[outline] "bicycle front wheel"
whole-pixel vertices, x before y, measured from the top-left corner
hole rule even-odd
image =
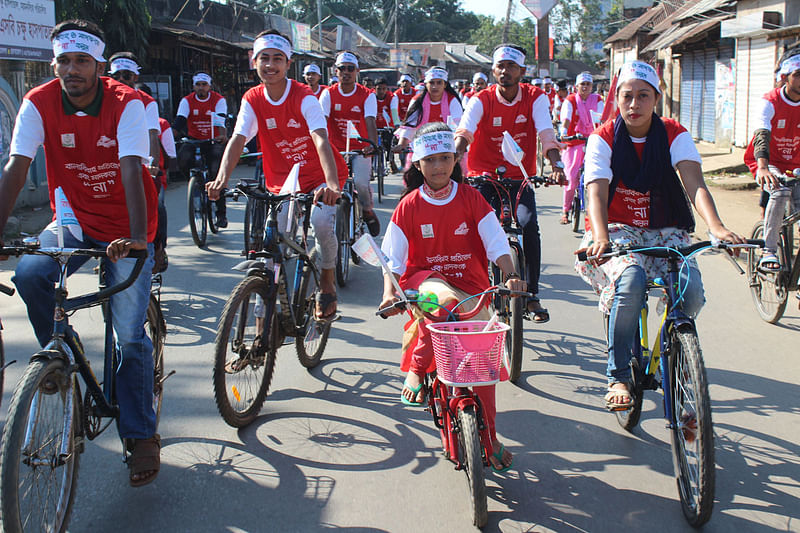
[[[688,522],[694,527],[699,527],[708,521],[712,513],[715,485],[715,464],[712,416],[706,374],[697,335],[693,328],[682,327],[673,333],[670,360],[670,392],[668,400],[672,409],[671,425],[672,429],[672,447],[678,488],[683,511]]]
[[[335,226],[336,236],[338,243],[336,270],[336,274],[337,282],[340,287],[345,287],[349,276],[349,267],[351,251],[350,231],[352,220],[352,207],[348,199],[342,198],[336,212]]]
[[[374,156],[377,161],[377,187],[378,199],[379,203],[382,203],[382,198],[384,194],[385,162],[383,153],[381,152]]]
[[[615,411],[617,420],[620,426],[627,431],[632,431],[638,424],[641,416],[644,390],[643,388],[644,370],[642,369],[638,359],[635,355],[631,360],[630,365],[632,376],[631,392],[633,404],[628,410]]]
[[[576,191],[573,201],[572,205],[571,214],[572,230],[577,233],[580,229],[581,209],[581,203],[578,192]]]
[[[301,321],[295,338],[296,350],[300,363],[305,367],[310,369],[316,367],[320,362],[330,334],[331,322],[327,320],[319,321],[315,319],[316,307],[316,301],[318,294],[318,286],[311,268],[307,268],[301,281],[299,296],[302,307],[298,315],[298,320]]]
[[[34,358],[27,368],[13,395],[0,447],[0,497],[4,531],[66,531],[69,521],[76,489],[80,452],[75,442],[79,422],[78,409],[79,401],[74,389],[70,387],[71,376],[62,360],[58,358],[50,359],[51,352],[42,352],[41,358]],[[61,455],[62,439],[65,426],[69,426],[67,454]],[[72,401],[72,424],[65,424],[69,406]]]
[[[207,236],[206,219],[207,215],[204,203],[202,185],[197,176],[192,176],[189,181],[187,192],[188,213],[189,223],[192,238],[196,246],[201,247],[205,246]]]
[[[459,429],[459,460],[467,476],[470,497],[472,508],[472,524],[480,528],[486,525],[488,518],[487,502],[482,453],[476,413],[474,407],[470,406],[458,411]]]
[[[269,282],[258,276],[248,276],[235,287],[222,312],[215,341],[215,355],[213,381],[215,398],[218,409],[225,422],[234,427],[243,427],[251,423],[257,416],[266,397],[274,371],[276,352],[281,343],[276,304],[276,295],[274,287],[270,287]]]
[[[749,248],[747,258],[747,269],[751,295],[759,315],[765,321],[772,324],[777,323],[783,315],[787,304],[788,295],[784,272],[765,272],[758,269],[760,254],[756,249]],[[789,265],[789,259],[786,252],[788,248],[785,233],[781,230],[777,251],[777,255],[781,265]],[[758,222],[752,232],[752,239],[764,239],[764,229],[763,222]]]

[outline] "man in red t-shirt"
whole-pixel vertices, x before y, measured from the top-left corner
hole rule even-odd
[[[480,72],[476,72],[473,76],[472,86],[471,90],[465,92],[462,98],[462,103],[463,109],[466,109],[470,98],[471,98],[481,91],[487,88],[488,84],[488,78],[485,73]]]
[[[332,319],[336,312],[335,268],[338,246],[335,230],[336,202],[347,175],[347,166],[341,155],[333,150],[328,140],[327,125],[320,103],[307,86],[287,78],[287,73],[292,63],[292,45],[288,37],[274,30],[268,30],[258,35],[254,42],[253,58],[257,73],[263,83],[246,92],[243,98],[233,135],[225,150],[219,174],[207,187],[210,198],[215,199],[226,186],[246,143],[258,134],[261,150],[266,189],[278,194],[295,163],[300,163],[298,187],[302,193],[315,193],[317,202],[311,211],[311,221],[321,262],[320,294],[316,302],[316,314],[319,319]],[[285,229],[285,221],[281,220],[278,224]]]
[[[327,88],[329,86],[320,84],[321,78],[321,71],[318,65],[312,63],[305,66],[303,72],[303,77],[307,85],[308,85],[315,97],[319,98],[323,89]]]
[[[792,200],[792,212],[800,210],[800,184],[785,188],[768,167],[773,166],[783,176],[800,167],[800,52],[781,61],[778,72],[781,85],[764,95],[757,110],[757,122],[754,134],[745,152],[744,160],[763,189],[769,192],[769,198],[764,215],[764,229],[765,249],[759,264],[760,268],[776,271],[781,267],[777,254],[777,247],[780,230],[787,203]]]
[[[497,83],[472,98],[456,131],[456,150],[462,155],[469,145],[468,175],[494,175],[499,166],[507,167],[506,177],[519,180],[510,192],[516,208],[516,217],[522,227],[526,269],[526,280],[533,296],[526,305],[535,322],[547,322],[551,316],[541,304],[538,297],[541,262],[541,242],[533,187],[527,186],[522,182],[522,171],[505,161],[501,148],[503,132],[507,130],[524,152],[523,164],[529,176],[536,176],[536,139],[537,133],[553,169],[551,180],[561,184],[565,182],[564,169],[549,114],[549,101],[541,89],[520,82],[525,72],[525,49],[514,44],[505,44],[497,47],[493,54],[493,74]],[[496,189],[487,183],[480,190],[498,213],[501,206]]]
[[[353,53],[345,51],[338,54],[335,64],[340,82],[323,91],[320,100],[328,125],[328,132],[332,146],[340,152],[346,151],[349,121],[354,125],[360,137],[366,138],[377,144],[377,130],[376,126],[377,104],[375,93],[356,82],[359,70],[358,59]],[[380,232],[380,223],[373,209],[373,201],[370,180],[373,149],[371,145],[351,138],[349,145],[351,150],[362,150],[363,154],[353,157],[352,162],[354,184],[358,192],[358,199],[363,209],[364,219],[372,236],[377,236]]]
[[[211,89],[212,78],[206,73],[198,72],[193,77],[193,92],[183,98],[180,103],[173,125],[174,130],[182,133],[186,132],[188,138],[198,140],[214,140],[210,143],[201,145],[201,150],[208,164],[209,177],[216,177],[227,136],[225,125],[225,117],[227,117],[227,104],[224,97]],[[178,165],[182,174],[188,179],[189,171],[195,163],[195,145],[183,144],[178,151]],[[227,227],[225,198],[223,194],[216,202],[217,214],[217,226],[221,228]]]
[[[391,108],[396,98],[394,94],[388,90],[388,84],[386,78],[378,78],[375,83],[375,92],[377,107],[376,124],[376,128],[395,127],[391,115]]]
[[[156,195],[153,180],[143,164],[148,157],[148,136],[143,103],[135,90],[102,75],[106,67],[104,34],[93,22],[70,20],[57,24],[52,31],[54,80],[34,88],[24,97],[16,120],[10,148],[10,158],[0,178],[0,236],[21,189],[25,185],[27,173],[39,147],[44,146],[51,207],[55,210],[56,195],[63,193],[79,224],[64,225],[60,233],[54,220],[38,237],[42,247],[58,247],[62,238],[64,247],[105,249],[109,260],[105,262],[107,280],[111,286],[127,278],[136,261],[125,258],[130,250],[149,250],[143,272],[129,288],[111,297],[115,335],[120,354],[115,389],[119,409],[118,428],[120,436],[133,442],[133,451],[128,461],[131,485],[139,486],[154,480],[158,472],[160,441],[156,432],[156,416],[153,406],[154,373],[151,341],[145,331],[145,315],[149,303],[153,247],[151,243],[156,231]],[[26,255],[19,261],[13,281],[26,305],[37,339],[44,348],[53,333],[54,285],[59,277],[59,265],[47,256]],[[80,342],[70,327],[66,341],[74,352],[83,352]],[[70,273],[86,262],[88,257],[71,257]]]
[[[402,74],[399,81],[399,87],[394,93],[396,98],[392,103],[392,116],[395,124],[399,124],[405,119],[408,108],[416,93],[414,89],[414,79],[408,74]]]

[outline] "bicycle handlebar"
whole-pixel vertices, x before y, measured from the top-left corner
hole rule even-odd
[[[196,145],[208,144],[212,144],[215,142],[214,139],[194,139],[186,137],[182,137],[178,142],[181,144]]]
[[[524,181],[525,177],[515,178],[505,177],[503,171],[502,173],[492,174],[486,174],[478,176],[465,177],[466,181],[472,185],[475,184],[481,184],[488,181],[495,182],[499,182],[502,184],[508,184],[519,181]],[[547,185],[551,183],[547,178],[536,175],[527,177],[527,182],[536,188],[537,188],[543,185]]]
[[[572,140],[582,141],[586,142],[589,138],[581,134],[574,134],[576,135],[566,136],[561,136],[558,141],[574,141]]]
[[[723,250],[742,248],[755,248],[764,246],[764,240],[760,239],[747,239],[744,244],[735,244],[719,241],[700,241],[688,246],[679,248],[663,247],[639,246],[619,247],[605,253],[594,256],[587,256],[586,252],[582,251],[577,254],[578,260],[583,262],[592,259],[619,257],[633,253],[639,253],[653,257],[660,258],[679,258],[688,256],[704,248]]]
[[[478,314],[485,305],[490,295],[495,294],[503,296],[522,296],[529,297],[534,296],[530,293],[525,291],[516,291],[500,286],[493,286],[483,292],[468,297],[458,302],[444,317],[435,315],[424,310],[419,307],[418,303],[426,303],[431,304],[432,302],[418,299],[419,291],[408,289],[403,292],[407,300],[401,300],[381,309],[377,310],[375,314],[385,319],[389,317],[384,314],[392,309],[400,309],[405,310],[407,303],[415,304],[425,317],[434,322],[452,321],[449,319],[454,317],[455,321],[468,320]],[[477,296],[480,295],[478,302],[471,310],[457,314],[455,310],[468,300]],[[445,307],[437,304],[441,308]]]
[[[15,293],[15,289],[13,288],[0,283],[0,292],[1,292],[9,296],[13,296]]]
[[[66,311],[75,310],[92,305],[107,299],[131,286],[138,277],[148,256],[147,250],[129,250],[127,257],[137,260],[128,278],[117,284],[100,290],[96,292],[67,299],[64,305]],[[44,248],[40,248],[29,246],[12,246],[0,248],[0,255],[16,256],[27,255],[45,255],[55,260],[59,257],[76,255],[102,259],[107,257],[105,249]]]
[[[239,195],[243,195],[252,198],[272,203],[277,203],[294,197],[300,204],[306,204],[311,202],[314,197],[314,193],[299,193],[277,194],[261,189],[259,184],[251,183],[240,181],[234,189],[225,193],[226,197],[237,199]]]

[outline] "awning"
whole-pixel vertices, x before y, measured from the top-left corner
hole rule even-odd
[[[242,42],[232,42],[221,39],[202,33],[195,32],[195,31],[168,26],[155,22],[150,25],[152,30],[168,33],[178,37],[190,38],[199,41],[204,41],[218,45],[246,50],[252,48],[252,43]]]
[[[720,24],[722,20],[732,17],[726,14],[681,26],[674,26],[662,34],[641,51],[642,53],[651,52],[655,52],[662,49],[676,46],[691,38],[708,31]]]
[[[800,36],[800,25],[795,25],[773,30],[766,33],[767,40],[774,40],[797,36]]]

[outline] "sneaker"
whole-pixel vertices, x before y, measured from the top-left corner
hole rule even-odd
[[[380,222],[377,216],[373,212],[371,216],[365,219],[366,224],[369,231],[372,236],[375,237],[379,236],[381,228]]]
[[[217,222],[216,224],[218,228],[226,228],[228,225],[228,221],[226,217],[227,216],[218,216],[217,218]]]

